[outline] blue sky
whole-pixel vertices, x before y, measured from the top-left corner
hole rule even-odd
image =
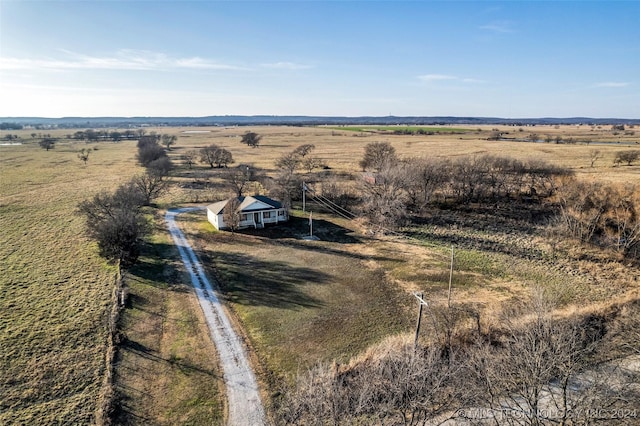
[[[415,1],[62,1],[0,0],[0,116],[198,116],[235,114],[385,116],[428,116],[567,117],[574,116],[640,118],[640,1],[511,1],[507,2]]]

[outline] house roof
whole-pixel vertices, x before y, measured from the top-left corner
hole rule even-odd
[[[282,203],[264,196],[255,195],[255,196],[238,197],[237,198],[240,203],[239,210],[242,212],[273,210],[282,208]],[[207,209],[211,211],[215,214],[221,214],[226,205],[231,199],[225,200],[207,206]]]

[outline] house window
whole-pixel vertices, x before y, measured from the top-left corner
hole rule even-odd
[[[271,216],[271,212],[263,212],[263,217],[266,218],[270,218]]]
[[[285,214],[284,210],[282,210],[278,212],[278,216],[284,217],[285,215]]]
[[[241,221],[246,221],[247,219],[247,214],[241,214]]]

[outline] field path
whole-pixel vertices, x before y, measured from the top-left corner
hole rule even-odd
[[[265,413],[261,402],[256,379],[249,363],[247,353],[242,342],[234,330],[214,290],[193,250],[175,221],[177,215],[184,212],[202,209],[200,206],[191,208],[171,209],[164,215],[168,229],[179,252],[186,269],[189,274],[198,299],[203,311],[213,340],[218,352],[223,371],[228,403],[228,425],[233,426],[256,426],[265,424]]]

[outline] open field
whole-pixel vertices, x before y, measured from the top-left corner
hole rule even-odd
[[[640,131],[629,134],[620,133],[616,135],[608,128],[592,128],[588,126],[541,126],[518,128],[511,126],[472,126],[463,134],[407,135],[357,133],[321,127],[264,127],[197,128],[201,131],[209,129],[208,133],[184,133],[187,129],[171,129],[172,133],[180,136],[173,152],[176,157],[187,149],[204,147],[212,143],[231,151],[237,163],[252,164],[272,173],[275,169],[274,162],[278,157],[302,144],[311,143],[316,146],[313,155],[326,163],[334,172],[359,172],[358,162],[362,157],[365,147],[369,142],[384,141],[391,143],[401,157],[415,156],[422,157],[452,157],[468,155],[496,154],[523,160],[535,158],[572,169],[580,178],[613,181],[630,181],[640,177],[640,165],[613,167],[613,160],[617,151],[640,149]],[[506,138],[525,138],[532,133],[538,134],[540,138],[561,136],[565,140],[573,137],[575,144],[561,144],[541,142],[523,142],[512,140],[488,141],[494,127],[500,129]],[[264,136],[258,148],[252,148],[240,143],[241,135],[249,130]],[[591,153],[596,149],[602,153],[591,168]],[[169,129],[154,129],[161,133]],[[208,168],[199,166],[199,170]]]
[[[342,126],[340,127],[326,127],[328,128],[336,130],[356,132],[387,133],[401,132],[404,134],[412,134],[421,133],[425,134],[446,133],[462,133],[474,131],[468,128],[456,128],[440,126],[437,127],[433,126]]]
[[[97,191],[110,188],[135,170],[133,162],[121,153],[122,147],[100,145],[90,166],[84,168],[70,145],[48,153],[36,147],[24,146],[0,147],[0,224],[2,239],[0,246],[0,390],[1,397],[0,424],[65,423],[91,423],[95,421],[105,372],[106,320],[114,284],[115,270],[98,257],[94,245],[83,236],[84,223],[82,218],[74,214],[77,203]]]
[[[226,232],[213,232],[211,226],[201,228],[202,212],[193,216],[183,226],[189,230],[211,274],[218,277],[225,298],[239,318],[264,369],[265,377],[269,380],[279,379],[305,369],[317,362],[335,359],[343,362],[385,336],[405,331],[410,322],[410,315],[407,309],[411,302],[396,286],[386,280],[384,270],[370,263],[376,257],[360,253],[371,241],[367,238],[353,235],[353,231],[318,215],[315,221],[318,234],[326,241],[302,241],[295,237],[308,230],[307,220],[295,217],[282,235],[276,227],[253,233],[232,235]]]
[[[0,416],[1,424],[91,424],[98,421],[106,369],[107,321],[117,272],[97,255],[96,245],[84,236],[84,219],[75,214],[76,204],[102,190],[111,190],[141,170],[135,161],[135,142],[84,144],[61,143],[48,153],[29,141],[20,146],[0,146],[0,226],[2,230],[0,249]],[[122,398],[127,421],[138,418],[142,424],[189,421],[211,423],[222,417],[215,357],[199,314],[198,306],[171,260],[176,257],[161,227],[129,280],[132,309],[125,310],[122,320],[126,337],[120,355],[116,392]],[[88,146],[94,149],[86,166],[76,157],[77,151]]]
[[[638,269],[596,250],[567,243],[550,246],[542,228],[459,220],[441,212],[438,225],[416,225],[404,230],[413,240],[371,236],[359,225],[324,213],[312,204],[319,242],[300,241],[309,228],[298,210],[291,225],[235,235],[213,231],[200,212],[186,215],[180,220],[210,271],[221,279],[223,294],[255,353],[255,363],[268,399],[293,375],[319,361],[347,361],[387,335],[413,331],[417,303],[410,292],[419,290],[436,303],[446,302],[450,246],[456,246],[453,301],[481,312],[484,327],[495,321],[502,306],[525,297],[533,287],[544,286],[567,312],[600,308],[615,300],[637,297]],[[110,190],[142,170],[135,162],[135,141],[88,143],[63,140],[49,153],[28,136],[30,131],[10,131],[22,135],[22,146],[0,146],[0,224],[3,230],[0,252],[0,371],[2,387],[0,422],[28,423],[32,421],[90,423],[95,421],[105,367],[106,321],[115,271],[97,256],[96,246],[83,236],[83,219],[73,214],[76,204],[103,189]],[[189,170],[181,161],[181,153],[214,143],[231,151],[236,163],[252,164],[273,175],[277,158],[303,144],[315,144],[314,154],[331,168],[315,172],[320,176],[335,174],[341,182],[355,183],[359,178],[359,161],[368,142],[383,141],[393,144],[400,156],[452,157],[490,153],[524,160],[536,158],[574,170],[578,179],[634,183],[640,175],[640,165],[612,167],[616,151],[637,149],[640,135],[620,133],[615,136],[609,128],[563,126],[503,127],[504,138],[521,139],[532,133],[576,139],[575,145],[511,140],[486,141],[495,126],[472,127],[462,134],[408,135],[375,134],[321,127],[250,127],[174,128],[147,129],[179,136],[169,155],[177,165],[172,191],[158,201],[159,208],[198,201],[199,205],[231,195],[220,180],[220,171],[199,163]],[[116,391],[121,400],[119,419],[124,423],[213,423],[223,418],[223,395],[211,346],[198,308],[178,267],[177,256],[157,216],[154,231],[139,264],[129,274],[130,298],[122,318],[124,336],[116,371]],[[241,135],[250,130],[264,136],[258,149],[240,144]],[[79,148],[96,147],[85,167],[76,155]],[[602,154],[590,168],[592,150]],[[205,190],[194,184],[205,181],[211,183]],[[73,132],[51,130],[52,136]]]

